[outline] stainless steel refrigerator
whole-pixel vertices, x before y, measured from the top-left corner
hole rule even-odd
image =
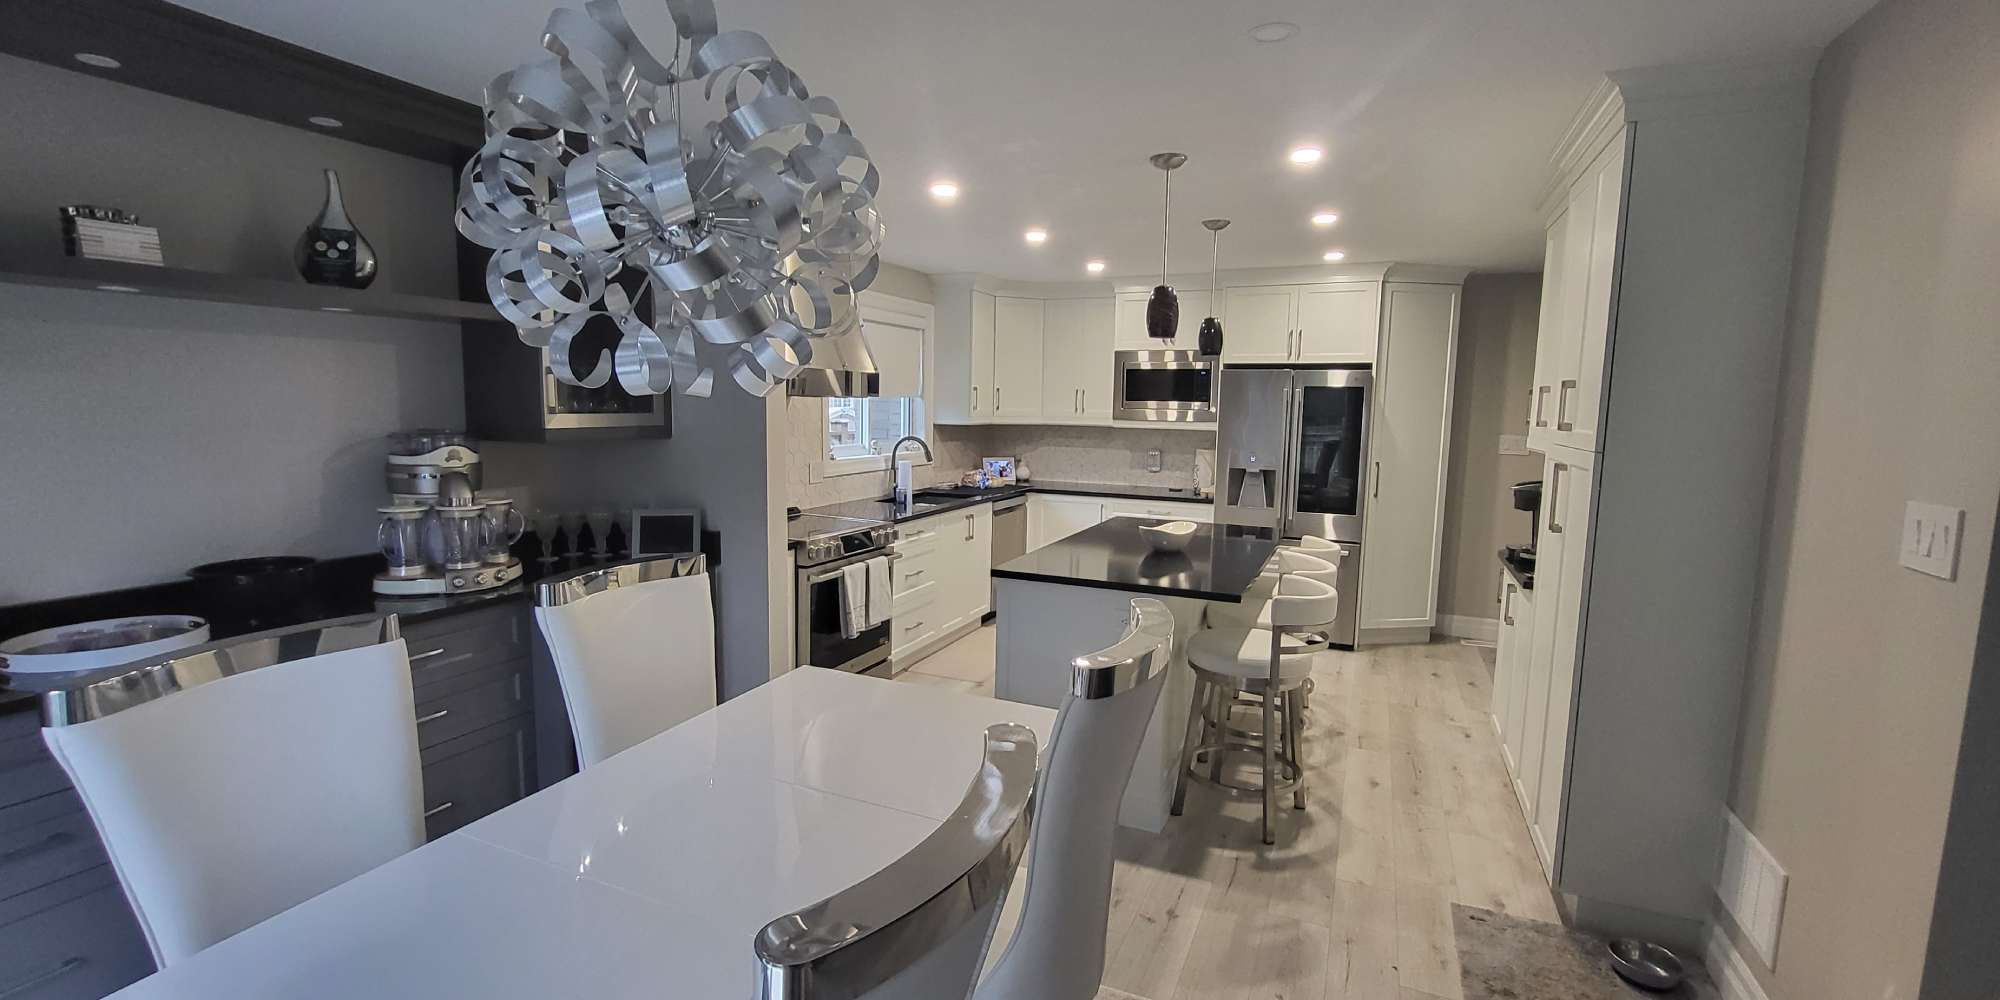
[[[1367,457],[1372,371],[1362,369],[1229,368],[1220,375],[1216,495],[1216,523],[1289,539],[1313,535],[1333,540],[1346,551],[1339,570],[1339,613],[1334,636],[1335,644],[1351,647],[1355,640],[1365,507],[1373,470]]]

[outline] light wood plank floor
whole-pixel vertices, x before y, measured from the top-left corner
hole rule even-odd
[[[1191,786],[1186,812],[1158,836],[1121,828],[1111,907],[1103,1000],[1463,1000],[1449,906],[1457,902],[1547,921],[1559,919],[1507,779],[1487,714],[1492,653],[1450,641],[1320,655],[1307,723],[1308,807],[1282,810],[1277,846],[1260,844],[1257,802]],[[994,656],[993,629],[988,625],[915,665],[899,679],[990,695]]]

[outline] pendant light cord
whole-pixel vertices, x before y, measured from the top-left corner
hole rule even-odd
[[[1215,299],[1215,293],[1216,274],[1219,260],[1219,228],[1211,230],[1212,238],[1211,287],[1210,316],[1217,315]]]
[[[1168,261],[1170,230],[1171,182],[1172,170],[1168,168],[1165,172],[1165,189],[1163,197],[1163,240],[1161,285],[1165,286],[1167,282]]]

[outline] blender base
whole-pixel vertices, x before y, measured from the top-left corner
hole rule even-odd
[[[387,597],[421,597],[480,592],[502,586],[521,578],[523,570],[519,560],[511,560],[504,565],[484,565],[470,569],[441,571],[417,577],[396,578],[380,572],[374,577],[372,588],[375,594]]]

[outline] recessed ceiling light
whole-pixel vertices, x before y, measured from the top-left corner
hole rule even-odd
[[[1088,272],[1094,274],[1102,273],[1106,267],[1105,261],[1097,259],[1093,259],[1086,262],[1085,267]]]
[[[1274,21],[1257,25],[1249,30],[1250,37],[1261,43],[1273,43],[1285,41],[1297,33],[1300,27],[1295,23],[1280,21]]]
[[[1038,228],[1032,228],[1024,231],[1024,238],[1030,245],[1041,245],[1047,241],[1049,234],[1045,230]]]
[[[101,284],[96,287],[100,290],[112,292],[127,293],[136,293],[141,290],[136,287],[126,285],[110,284]]]
[[[327,306],[322,306],[319,310],[334,313],[350,313],[354,310],[348,307]]]
[[[313,125],[324,128],[338,128],[342,127],[344,123],[340,120],[331,116],[319,115],[308,117],[307,121]]]
[[[938,181],[930,185],[929,192],[933,199],[942,202],[952,202],[959,196],[959,187],[955,182],[947,181]]]
[[[1290,150],[1289,159],[1294,164],[1306,165],[1318,162],[1323,157],[1323,152],[1320,148],[1313,146],[1301,146]]]
[[[1338,220],[1338,214],[1331,212],[1320,212],[1313,215],[1310,220],[1313,225],[1321,227],[1328,227],[1334,225]]]
[[[1345,255],[1343,251],[1337,250],[1332,250],[1323,254],[1323,260],[1329,262],[1336,262],[1344,259]]]
[[[110,56],[89,52],[79,52],[74,54],[74,59],[80,63],[97,68],[108,69],[118,69],[122,67],[122,62]]]

